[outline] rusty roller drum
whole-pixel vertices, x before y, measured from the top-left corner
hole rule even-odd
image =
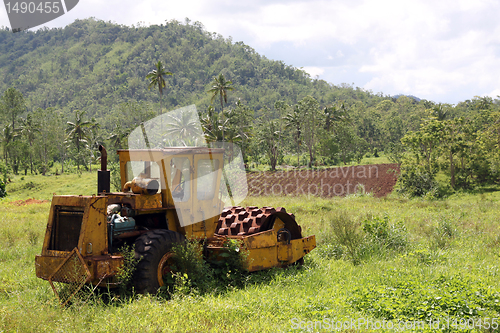
[[[298,239],[302,238],[301,227],[296,223],[294,215],[286,212],[285,208],[281,207],[276,208],[270,207],[266,207],[258,208],[254,206],[245,207],[237,206],[233,206],[224,209],[220,216],[216,230],[216,234],[223,236],[245,236],[273,229],[276,218],[279,218],[284,224],[285,228],[289,234],[291,239]]]

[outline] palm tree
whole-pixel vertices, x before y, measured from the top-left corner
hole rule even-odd
[[[219,94],[220,98],[222,118],[222,123],[224,123],[224,119],[223,106],[225,102],[227,105],[227,91],[232,91],[233,89],[232,85],[232,81],[226,81],[222,72],[218,77],[214,77],[212,84],[212,88],[207,92],[212,94],[211,102],[213,103],[214,100]],[[224,128],[222,131],[222,138],[224,142]]]
[[[21,130],[20,128],[21,135],[25,137],[29,145],[30,169],[30,170],[33,175],[33,144],[35,140],[35,133],[40,132],[39,125],[33,121],[31,114],[28,114],[26,118],[27,119],[21,119],[22,123]]]
[[[205,136],[206,141],[209,143],[218,141],[222,139],[222,132],[218,130],[221,128],[217,113],[214,113],[214,107],[210,105],[208,108],[208,111],[206,115],[201,117],[200,121],[201,121],[202,128]]]
[[[123,148],[124,140],[127,136],[127,131],[122,128],[121,125],[116,125],[113,131],[109,137],[108,138],[116,149],[119,149]]]
[[[330,106],[323,109],[325,116],[325,129],[328,131],[333,128],[333,125],[337,122],[345,123],[349,123],[350,120],[347,109],[345,106],[344,102],[340,102],[336,105]]]
[[[146,78],[150,80],[150,82],[147,89],[151,89],[153,87],[158,87],[158,89],[160,96],[160,116],[162,113],[162,101],[163,89],[165,88],[166,84],[164,77],[166,75],[173,75],[173,73],[166,71],[161,62],[162,61],[158,61],[158,63],[154,65],[157,67],[154,69],[146,75]]]
[[[81,146],[87,144],[87,137],[88,127],[90,127],[92,123],[89,121],[84,121],[83,118],[85,111],[76,110],[75,122],[67,122],[68,127],[67,128],[67,140],[73,142],[77,150],[77,167],[79,172],[79,168],[80,162],[79,164],[80,150]]]
[[[178,139],[185,147],[187,144],[187,142],[192,143],[196,143],[198,138],[200,140],[199,134],[201,130],[198,125],[195,118],[193,116],[192,111],[184,111],[177,115],[168,114],[169,121],[167,124],[167,130],[165,134],[171,137],[176,144]]]
[[[213,106],[209,106],[207,115],[203,116],[201,119],[201,123],[203,131],[205,136],[205,140],[209,143],[220,141],[223,141],[223,134],[232,131],[236,130],[230,126],[230,116],[225,110],[223,115],[228,117],[224,117],[224,122],[219,116],[222,114],[215,113]]]
[[[3,147],[4,159],[7,163],[9,158],[11,145],[15,138],[17,137],[16,133],[17,131],[12,129],[12,124],[8,124],[4,127],[3,132],[2,145]]]
[[[437,118],[438,121],[442,121],[446,119],[448,115],[448,111],[445,109],[441,103],[437,104],[439,105],[434,106],[434,107],[432,110],[432,115]]]

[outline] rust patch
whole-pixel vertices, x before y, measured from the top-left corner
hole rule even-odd
[[[268,228],[274,220],[276,213],[286,214],[294,220],[294,215],[286,212],[285,208],[279,207],[276,209],[272,207],[266,207],[258,208],[255,206],[244,207],[238,206],[232,206],[224,209],[220,216],[215,234],[221,235],[234,236],[241,236],[250,235],[268,230]]]

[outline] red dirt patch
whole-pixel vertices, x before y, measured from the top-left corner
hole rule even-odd
[[[17,206],[22,206],[34,204],[39,204],[49,202],[49,200],[40,200],[32,198],[28,198],[30,199],[23,200],[19,200],[11,202],[13,204]]]
[[[248,186],[248,194],[252,196],[271,195],[283,196],[290,195],[294,196],[301,195],[312,195],[324,197],[343,196],[356,193],[360,188],[359,184],[363,184],[365,193],[372,193],[376,197],[381,197],[391,193],[396,182],[399,171],[399,164],[378,164],[376,165],[369,165],[349,166],[320,170],[312,170],[296,169],[282,170],[274,172],[251,172],[247,173]]]

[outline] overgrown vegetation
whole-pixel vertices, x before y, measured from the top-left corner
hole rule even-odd
[[[434,321],[444,323],[448,322],[457,324],[454,328],[460,328],[460,322],[469,322],[469,328],[473,318],[495,318],[500,310],[500,294],[499,290],[493,290],[476,276],[462,275],[442,275],[430,280],[423,279],[417,275],[414,280],[406,281],[395,279],[389,274],[384,274],[385,283],[369,284],[353,291],[354,296],[349,299],[352,305],[357,309],[368,313],[376,318],[382,318],[386,320],[415,321],[427,321],[430,317]]]
[[[390,223],[387,215],[383,217],[378,217],[369,215],[360,221],[356,221],[349,216],[346,212],[340,212],[331,219],[330,226],[333,240],[328,243],[323,251],[329,257],[333,257],[339,259],[343,256],[355,264],[359,264],[364,260],[368,260],[373,256],[384,257],[388,255],[388,251],[403,252],[407,249],[408,244],[406,228],[403,222]]]
[[[173,248],[175,265],[173,266],[171,276],[164,277],[166,284],[162,289],[165,296],[169,297],[176,294],[191,295],[197,295],[209,293],[218,293],[227,291],[229,289],[243,287],[249,274],[244,270],[244,265],[246,254],[240,243],[234,240],[230,240],[224,244],[224,250],[216,256],[207,258],[203,257],[203,246],[198,240],[189,240],[184,243],[176,244]]]
[[[191,243],[191,255],[185,254],[186,262],[204,264],[190,268],[195,274],[186,273],[178,282],[179,287],[166,297],[140,296],[118,298],[119,292],[98,291],[85,294],[66,309],[61,309],[48,283],[37,278],[34,273],[34,256],[39,253],[45,230],[50,203],[18,206],[3,199],[0,204],[1,224],[0,241],[5,245],[0,250],[0,310],[2,314],[0,329],[24,332],[64,330],[68,331],[121,332],[154,330],[158,331],[271,332],[291,330],[292,318],[304,321],[329,319],[346,320],[353,318],[408,320],[430,314],[432,318],[476,319],[497,316],[500,288],[498,221],[500,192],[491,191],[480,194],[457,194],[438,200],[351,196],[347,198],[269,197],[247,198],[246,205],[265,206],[283,206],[296,215],[305,235],[316,234],[318,247],[308,255],[302,268],[277,269],[232,277],[241,284],[224,281],[213,273],[216,266],[209,263],[212,273],[205,270],[207,263],[200,261],[199,243]],[[332,224],[347,225],[362,239],[355,251],[359,259],[355,265],[345,246],[339,243],[334,236]],[[194,282],[207,286],[218,282],[217,288],[201,290]],[[75,193],[79,184],[68,188],[69,193]],[[205,276],[211,277],[208,281],[195,281]],[[234,270],[222,268],[221,275]],[[30,178],[35,183],[41,183],[37,178]],[[93,189],[81,194],[91,194]]]
[[[133,291],[133,274],[135,270],[140,259],[135,259],[135,248],[132,244],[131,246],[124,245],[117,251],[122,255],[124,259],[124,263],[120,268],[116,277],[118,289],[118,293],[123,297],[130,296]]]

